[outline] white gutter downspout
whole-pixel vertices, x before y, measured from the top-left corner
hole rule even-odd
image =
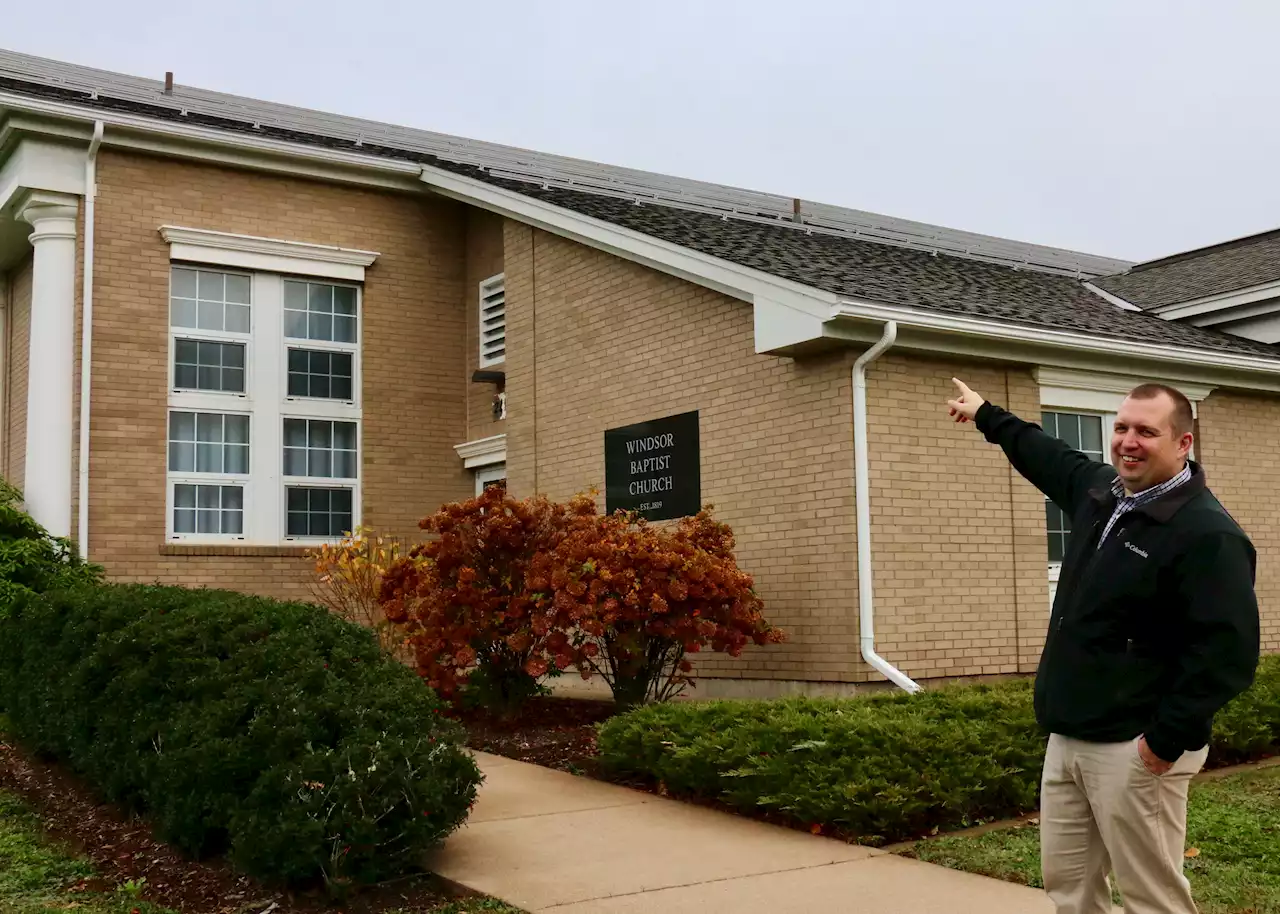
[[[91,387],[92,319],[94,256],[96,179],[96,158],[104,133],[104,122],[98,119],[95,123],[86,161],[82,308],[80,393],[79,414],[78,479],[78,522],[77,545],[80,556],[88,560],[89,514],[90,395]]]
[[[895,342],[897,331],[897,322],[887,321],[881,340],[862,354],[855,362],[852,373],[854,404],[855,462],[855,479],[860,623],[859,628],[861,653],[866,662],[901,688],[910,693],[922,691],[920,686],[877,654],[874,647],[873,581],[870,521],[865,369]]]

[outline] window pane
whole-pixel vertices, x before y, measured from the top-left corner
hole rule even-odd
[[[320,314],[312,313],[310,317],[309,330],[309,338],[328,341],[333,339],[333,316],[329,314]]]
[[[317,351],[311,351],[309,354],[309,371],[314,374],[322,374],[327,375],[331,373],[331,360],[330,353]]]
[[[333,314],[333,286],[312,283],[308,286],[308,309],[314,313],[327,314]]]
[[[352,379],[347,375],[346,377],[333,377],[330,390],[330,396],[335,399],[352,399]]]
[[[292,371],[288,373],[287,390],[287,395],[293,397],[306,397],[310,395],[309,380],[309,375]]]
[[[194,508],[196,504],[196,486],[187,484],[175,485],[175,505],[180,508]]]
[[[187,534],[196,533],[196,512],[192,509],[185,509],[177,508],[174,512],[174,533]]]
[[[1081,418],[1081,438],[1082,450],[1093,454],[1102,454],[1102,422],[1101,417],[1087,416]]]
[[[171,304],[171,322],[173,326],[191,328],[197,327],[197,305],[194,300],[184,299],[174,299]]]
[[[249,307],[231,304],[226,309],[227,318],[226,331],[237,333],[250,333],[250,316]]]
[[[287,311],[285,314],[285,335],[292,338],[306,338],[307,316],[305,312],[293,311]]]
[[[356,448],[356,424],[347,422],[335,422],[333,425],[333,439],[335,448],[353,450]]]
[[[305,373],[310,370],[310,365],[309,354],[307,350],[297,349],[288,349],[288,372],[296,372]]]
[[[195,413],[174,411],[170,415],[170,440],[194,441]]]
[[[308,424],[308,445],[312,448],[330,448],[332,443],[334,423],[322,420],[310,420]]]
[[[224,528],[222,532],[231,535],[243,535],[243,510],[228,512],[224,512],[223,517]],[[237,492],[241,490],[236,489]]]
[[[175,358],[178,363],[195,365],[197,361],[198,347],[197,342],[190,340],[180,339],[175,342]]]
[[[229,442],[245,444],[249,443],[249,416],[232,416],[225,416],[225,440]]]
[[[245,368],[245,346],[242,344],[219,344],[221,361],[222,365],[226,367],[241,369]]]
[[[325,449],[311,449],[308,454],[309,476],[323,478],[332,476],[332,451]]]
[[[317,375],[311,377],[310,384],[309,396],[321,398],[330,398],[331,394],[331,385],[329,376],[327,375]]]
[[[334,340],[338,342],[351,343],[356,342],[356,320],[352,317],[343,317],[339,316],[334,318]]]
[[[293,488],[287,490],[287,507],[290,512],[300,512],[305,513],[308,509],[307,489]]]
[[[210,508],[217,509],[220,505],[220,494],[218,486],[200,485],[195,488],[197,488],[197,503],[199,508]]]
[[[193,365],[177,365],[175,373],[175,386],[181,388],[188,388],[193,389],[198,386],[198,376],[196,367]]]
[[[207,301],[222,301],[224,297],[224,274],[205,271],[201,270],[198,276],[199,299]]]
[[[193,472],[195,468],[195,445],[190,443],[175,442],[170,444],[169,470],[180,472]]]
[[[222,507],[224,511],[242,511],[243,507],[243,489],[238,486],[223,486],[221,489],[221,495]]]
[[[289,476],[305,476],[307,467],[306,451],[302,449],[290,448],[286,447],[284,453],[284,475]]]
[[[356,297],[356,290],[351,287],[338,286],[334,288],[334,313],[344,315],[355,315]]]
[[[205,367],[201,366],[198,370],[196,387],[203,390],[218,391],[222,389],[221,376],[221,370],[215,367]]]
[[[337,489],[332,491],[331,510],[335,512],[343,513],[344,511],[348,516],[352,513],[353,495],[352,490],[348,489]]]
[[[241,369],[233,369],[229,368],[222,371],[222,381],[221,390],[227,392],[243,393],[245,390],[245,384],[244,371]]]
[[[228,445],[225,450],[225,461],[224,472],[234,474],[247,474],[249,470],[249,449],[247,445]]]
[[[248,276],[232,275],[226,275],[226,301],[248,305],[250,302],[250,280]]]
[[[304,536],[308,535],[309,523],[309,515],[305,512],[290,512],[288,516],[287,531],[287,535],[292,536]]]
[[[198,510],[197,532],[203,534],[215,534],[220,533],[219,512],[215,510],[202,510]]]
[[[352,451],[337,451],[334,453],[333,472],[333,476],[337,478],[356,478],[356,454]]]
[[[1065,536],[1061,534],[1051,533],[1048,537],[1048,543],[1049,561],[1057,563],[1064,561],[1065,553]]]
[[[307,283],[289,280],[285,280],[284,285],[284,302],[287,309],[307,311]]]
[[[196,418],[196,440],[202,442],[221,442],[223,433],[223,418],[221,414],[198,414]]]
[[[284,419],[284,442],[286,446],[299,447],[305,447],[307,443],[307,427],[306,420],[296,419]]]
[[[195,299],[197,292],[196,271],[190,269],[174,268],[171,272],[171,295],[175,298],[186,298]]]
[[[197,325],[200,329],[220,331],[224,329],[224,305],[220,302],[210,302],[202,300],[198,304],[198,314]]]
[[[220,444],[211,444],[201,443],[196,446],[196,471],[206,473],[224,473],[222,461],[223,449]]]

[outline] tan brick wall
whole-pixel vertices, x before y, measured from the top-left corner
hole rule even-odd
[[[1257,552],[1256,591],[1260,608],[1263,650],[1269,653],[1280,652],[1280,456],[1280,398],[1216,391],[1198,407],[1200,439],[1197,449],[1205,470],[1209,487],[1250,537]]]
[[[363,300],[363,505],[365,522],[387,533],[417,535],[416,521],[443,502],[467,495],[471,485],[452,448],[466,432],[464,369],[465,317],[460,309],[465,275],[465,208],[451,202],[375,190],[338,186],[104,150],[100,155],[93,367],[92,435],[91,557],[119,578],[216,585],[279,595],[301,595],[306,563],[280,550],[248,555],[192,550],[201,554],[162,554],[164,538],[169,259],[157,227],[168,224],[373,250],[381,255],[367,275]]]
[[[470,379],[479,366],[479,283],[503,271],[503,218],[475,208],[468,210],[467,220],[466,281],[464,287],[464,308],[467,324],[466,350],[467,418],[467,440],[474,440],[504,433],[505,420],[493,419],[493,398],[498,389],[495,385],[487,383],[472,383]],[[504,370],[506,365],[497,365],[492,370]]]
[[[5,464],[5,476],[15,486],[22,489],[25,479],[25,460],[29,354],[33,261],[29,256],[25,263],[11,271],[9,279],[9,315],[6,392],[8,407]]]
[[[744,659],[699,657],[702,674],[739,678],[849,682],[868,678],[859,654],[852,431],[851,352],[797,361],[755,354],[751,309],[744,303],[509,221],[506,227],[508,326],[508,476],[514,495],[544,492],[558,499],[604,483],[603,431],[610,427],[693,409],[700,410],[703,497],[738,534],[738,560],[755,576],[770,619],[791,633],[789,644],[749,652]],[[1043,506],[1033,488],[1016,478],[1003,455],[968,427],[954,427],[941,408],[959,372],[1024,412],[1039,409],[1030,374],[889,355],[870,368],[868,385],[878,649],[910,675],[924,678],[1018,671],[1020,658],[1034,655],[1047,612]],[[968,579],[945,559],[950,552],[982,568],[983,580]]]

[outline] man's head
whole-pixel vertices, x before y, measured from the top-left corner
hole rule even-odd
[[[1119,408],[1114,426],[1111,445],[1112,460],[1127,490],[1133,494],[1167,481],[1183,469],[1193,442],[1193,417],[1190,403],[1182,393],[1171,387],[1155,383],[1141,385],[1130,392]]]

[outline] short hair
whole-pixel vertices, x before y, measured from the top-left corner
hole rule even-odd
[[[1194,426],[1194,421],[1191,403],[1183,393],[1171,386],[1159,383],[1145,383],[1135,388],[1128,394],[1128,398],[1139,399],[1153,399],[1163,394],[1168,396],[1173,402],[1174,406],[1172,418],[1172,424],[1175,431],[1178,435],[1192,433]]]

